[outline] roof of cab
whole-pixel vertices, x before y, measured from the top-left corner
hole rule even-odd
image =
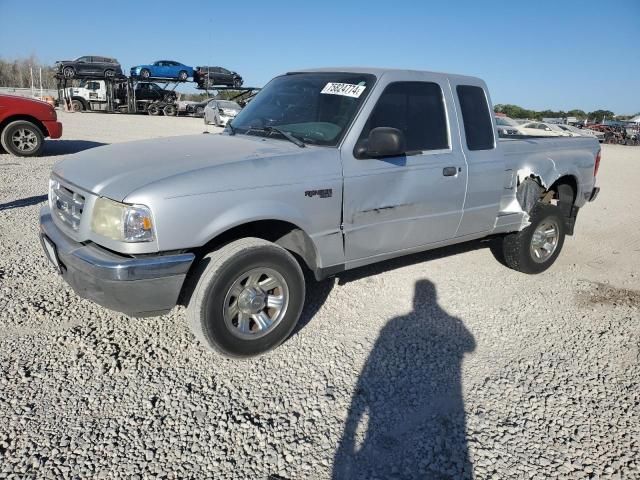
[[[481,78],[477,77],[441,72],[427,71],[421,70],[401,69],[374,67],[324,67],[322,68],[318,68],[295,70],[290,71],[286,73],[320,72],[334,72],[355,73],[372,74],[377,76],[381,76],[386,73],[426,74],[441,76],[450,78],[454,78],[460,81],[467,80],[467,81],[472,80],[475,82],[484,82]]]

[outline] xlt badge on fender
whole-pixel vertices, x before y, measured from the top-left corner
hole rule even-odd
[[[315,196],[319,196],[321,198],[327,198],[332,197],[333,193],[332,189],[323,189],[319,190],[309,190],[305,191],[305,196],[310,198]]]

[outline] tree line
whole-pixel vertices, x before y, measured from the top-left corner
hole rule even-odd
[[[507,104],[496,104],[494,107],[495,112],[504,114],[509,117],[519,119],[529,119],[542,120],[542,118],[560,118],[575,117],[579,120],[588,120],[600,122],[604,119],[612,120],[614,117],[618,120],[627,120],[638,114],[632,115],[620,115],[616,116],[615,113],[609,110],[602,109],[586,112],[580,109],[575,109],[567,111],[559,110],[558,111],[550,110],[537,111],[523,108],[517,105]]]
[[[42,69],[42,87],[46,89],[56,89],[55,70],[53,66],[41,64],[34,55],[28,58],[16,59],[11,61],[0,58],[0,87],[30,88],[32,84],[31,75],[33,71],[33,84],[36,88],[40,88],[40,69]]]

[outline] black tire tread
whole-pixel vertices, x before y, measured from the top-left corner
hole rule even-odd
[[[301,277],[303,277],[303,272],[295,258],[283,248],[271,242],[262,239],[251,237],[245,237],[226,244],[206,255],[197,267],[199,271],[194,272],[197,283],[193,288],[186,314],[191,330],[198,341],[222,355],[228,357],[235,358],[227,352],[222,350],[214,343],[209,341],[205,329],[205,323],[203,319],[203,308],[206,303],[202,301],[209,285],[227,263],[234,261],[234,257],[239,254],[245,254],[258,249],[270,248],[290,256],[297,268]],[[303,299],[305,289],[303,284]]]
[[[563,245],[566,228],[561,210],[558,206],[548,204],[538,203],[532,208],[530,215],[531,225],[520,231],[511,233],[504,236],[498,246],[500,252],[500,256],[508,267],[519,272],[530,274],[540,273],[550,267],[555,261],[561,250]],[[540,266],[534,269],[523,260],[523,255],[529,255],[529,236],[532,230],[539,221],[551,214],[557,215],[560,219],[561,236],[560,243],[550,262],[541,265],[545,267]]]
[[[41,130],[39,126],[34,123],[27,120],[16,120],[6,125],[0,133],[0,143],[5,151],[15,156],[26,158],[38,156],[42,151],[44,147],[44,143],[45,133]],[[7,140],[11,130],[19,124],[26,124],[35,130],[39,140],[39,145],[38,149],[31,153],[25,155],[15,151],[9,144]]]

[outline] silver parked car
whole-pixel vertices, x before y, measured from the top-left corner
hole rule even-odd
[[[204,120],[205,124],[213,124],[217,126],[224,126],[238,114],[243,109],[237,102],[226,100],[219,100],[213,99],[204,107]]]

